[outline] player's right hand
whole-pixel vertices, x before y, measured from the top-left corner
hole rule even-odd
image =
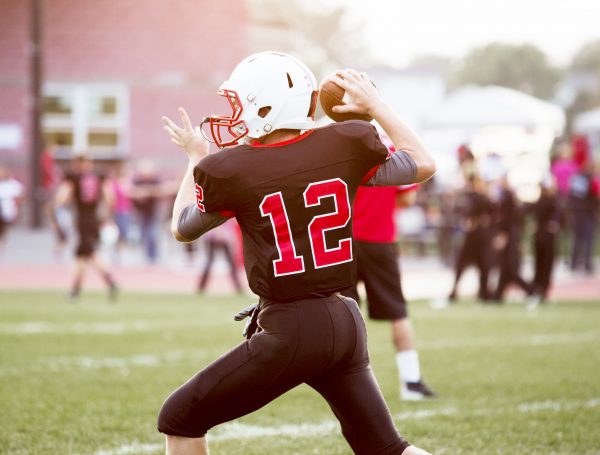
[[[184,149],[191,160],[198,161],[209,153],[209,144],[202,134],[199,126],[193,127],[188,115],[181,106],[178,110],[183,124],[183,129],[166,116],[162,117],[164,128],[170,136],[172,142]]]

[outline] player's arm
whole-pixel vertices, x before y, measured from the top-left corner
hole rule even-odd
[[[209,213],[200,211],[195,204],[186,206],[181,212],[176,227],[173,233],[177,240],[183,242],[190,242],[196,239],[212,229],[219,226],[230,218],[224,216],[217,212]]]
[[[382,100],[379,94],[365,73],[359,73],[352,69],[337,71],[332,80],[351,95],[352,102],[347,104],[333,107],[334,112],[341,113],[351,112],[365,114],[374,118],[381,126],[392,141],[396,149],[407,153],[415,163],[416,167],[415,183],[426,181],[433,176],[436,170],[435,162],[415,133],[401,120],[395,111]]]
[[[114,207],[115,203],[115,194],[112,186],[110,181],[107,178],[102,185],[102,193],[103,199],[105,206],[105,214],[106,220],[111,220]]]
[[[196,199],[194,175],[194,166],[209,153],[208,143],[198,128],[193,129],[190,119],[183,108],[179,108],[179,112],[183,125],[183,129],[166,117],[162,118],[166,130],[174,143],[184,149],[188,157],[188,163],[174,202],[171,225],[171,230],[177,241],[188,242],[193,240],[211,228],[219,225],[227,219],[216,213],[211,214],[200,212],[196,207]]]
[[[396,197],[396,208],[405,208],[410,207],[416,204],[417,200],[417,190],[420,185],[412,185],[405,188],[400,188]]]
[[[60,243],[64,243],[67,235],[63,229],[57,217],[57,208],[65,206],[71,202],[73,191],[73,183],[69,180],[64,179],[59,185],[52,201],[52,206],[50,212],[50,222],[58,238]]]
[[[71,202],[73,191],[73,185],[72,181],[68,180],[64,180],[57,189],[54,199],[54,207],[60,207],[65,206]]]

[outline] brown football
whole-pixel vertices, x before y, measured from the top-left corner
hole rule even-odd
[[[373,118],[367,115],[349,112],[350,113],[335,113],[332,109],[334,106],[346,104],[343,99],[346,91],[333,82],[328,80],[325,80],[320,87],[319,98],[321,106],[326,115],[336,122],[340,122],[348,120],[357,120],[371,121]]]

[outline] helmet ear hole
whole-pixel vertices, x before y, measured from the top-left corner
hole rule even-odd
[[[289,88],[292,88],[293,87],[293,83],[291,77],[289,73],[286,73],[287,77],[288,84]]]
[[[268,115],[272,108],[271,106],[262,106],[258,111],[257,115],[262,118],[264,118]]]

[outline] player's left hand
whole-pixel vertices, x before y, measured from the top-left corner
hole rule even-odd
[[[335,113],[352,113],[365,114],[374,118],[378,108],[383,102],[375,86],[365,72],[360,73],[354,69],[338,70],[330,80],[341,87],[348,94],[350,101],[345,104],[332,107]]]
[[[193,127],[188,115],[182,107],[178,109],[183,125],[183,129],[166,116],[162,117],[164,128],[170,136],[172,142],[184,149],[191,160],[198,161],[208,154],[209,148],[208,142],[202,134],[199,126]]]

